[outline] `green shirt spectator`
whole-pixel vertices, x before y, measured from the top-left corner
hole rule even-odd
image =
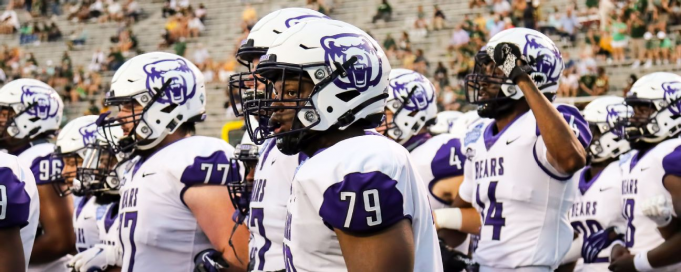
[[[626,24],[620,21],[615,21],[612,25],[612,33],[613,41],[622,41],[626,40],[627,36],[626,34],[627,26]]]
[[[586,74],[582,76],[581,76],[579,80],[579,87],[580,85],[579,91],[577,95],[578,96],[582,97],[583,96],[590,96],[593,88],[597,79],[596,75],[592,74]]]
[[[180,56],[184,56],[186,51],[187,46],[185,40],[184,42],[184,38],[181,38],[180,41],[176,42],[174,46],[174,50],[176,54]]]
[[[641,21],[638,20],[631,23],[630,36],[631,38],[636,39],[643,38],[647,28],[646,24]]]
[[[389,33],[383,43],[383,48],[387,50],[390,50],[390,48],[395,47],[396,49],[396,43],[395,41]]]

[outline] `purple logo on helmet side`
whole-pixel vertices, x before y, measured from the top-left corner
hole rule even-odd
[[[89,144],[94,144],[96,141],[96,136],[98,132],[98,128],[96,124],[97,123],[92,123],[82,127],[79,129],[79,133],[82,137],[82,139],[84,146],[91,145]]]
[[[669,105],[669,110],[673,115],[677,115],[681,114],[681,82],[677,81],[673,81],[671,82],[666,82],[662,83],[662,88],[664,92],[664,99]]]
[[[169,103],[183,105],[196,94],[196,78],[193,72],[184,59],[179,59],[160,60],[146,65],[142,68],[147,75],[146,86],[148,90],[161,89],[163,85],[166,81],[171,80],[170,84],[166,89],[163,96],[160,97],[157,102],[165,104]]]
[[[303,15],[287,19],[285,22],[286,29],[308,20],[321,19],[332,19],[327,16],[323,16],[315,15],[309,14],[311,15]]]
[[[373,45],[368,38],[357,34],[344,33],[332,36],[323,37],[320,42],[325,52],[325,64],[331,67],[335,67],[333,63],[336,62],[342,64],[354,56],[357,60],[352,67],[348,68],[346,77],[339,77],[333,82],[338,88],[349,90],[356,90],[360,92],[366,91],[370,87],[378,85],[382,77],[382,61],[378,55],[377,49]]]
[[[531,64],[535,72],[530,75],[540,89],[546,85],[553,85],[557,84],[564,66],[564,63],[561,55],[558,49],[552,44],[545,41],[543,37],[532,34],[525,34],[526,43],[523,49],[523,54],[528,57],[527,61]]]
[[[607,114],[606,117],[606,122],[614,134],[618,137],[622,138],[624,135],[624,126],[626,126],[630,117],[633,116],[633,109],[625,104],[613,104],[606,107]]]
[[[411,73],[403,74],[390,80],[389,85],[393,92],[393,96],[401,101],[404,109],[411,111],[424,110],[434,101],[434,91],[428,91],[426,89],[435,90],[431,83],[426,80],[421,74],[412,71]],[[412,90],[413,93],[408,101],[404,101]]]
[[[27,114],[45,120],[56,116],[59,112],[59,108],[60,106],[56,98],[52,96],[55,92],[53,89],[40,86],[22,86],[21,90],[22,90],[21,100],[22,104],[34,104],[31,108],[26,111]]]

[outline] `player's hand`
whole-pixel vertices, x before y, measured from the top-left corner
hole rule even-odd
[[[610,227],[592,234],[585,241],[583,245],[581,254],[584,260],[584,263],[591,263],[595,262],[599,255],[602,250],[608,247],[616,240],[623,240],[623,235],[619,234],[615,231],[615,227]]]
[[[222,253],[216,250],[212,249],[207,249],[200,252],[196,255],[194,259],[195,265],[194,272],[218,272],[224,268],[228,268],[229,266],[225,259],[223,258]]]
[[[627,252],[622,255],[617,259],[611,259],[611,263],[608,268],[610,271],[621,272],[635,272],[637,271],[634,265],[634,255],[629,254],[628,250]]]
[[[621,257],[628,255],[630,255],[630,253],[628,249],[622,245],[621,244],[618,244],[614,245],[611,251],[611,255],[610,257],[611,263],[612,263]]]
[[[464,271],[468,267],[476,264],[472,259],[460,252],[446,245],[444,241],[440,240],[439,242],[443,264],[443,271],[451,272],[455,272]]]
[[[67,268],[70,268],[72,272],[83,272],[104,271],[110,266],[115,266],[120,264],[116,260],[116,249],[114,246],[101,244],[96,244],[95,246],[76,255],[66,264]]]
[[[641,207],[642,211],[645,215],[656,223],[658,227],[663,227],[667,225],[671,222],[672,216],[672,210],[673,208],[671,202],[665,196],[659,195],[647,199],[643,202]]]
[[[490,52],[492,48],[488,48],[487,52],[493,59],[498,68],[502,70],[505,76],[512,80],[515,83],[518,77],[528,74],[534,70],[529,66],[520,49],[516,44],[510,43],[499,43],[493,48],[493,52]]]

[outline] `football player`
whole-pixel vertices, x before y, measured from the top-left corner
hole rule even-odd
[[[88,142],[84,146],[79,144],[78,154],[83,154],[82,162],[77,169],[77,174],[71,186],[71,191],[76,195],[82,195],[84,200],[91,207],[94,224],[90,224],[89,220],[80,219],[77,213],[84,214],[85,210],[77,212],[73,226],[77,229],[83,229],[82,233],[89,234],[93,232],[94,240],[86,239],[86,250],[79,249],[79,254],[75,256],[69,261],[68,266],[72,271],[81,272],[96,270],[103,271],[112,267],[120,266],[122,262],[122,250],[118,241],[119,228],[118,212],[120,196],[118,192],[119,176],[123,176],[122,172],[129,168],[128,161],[119,161],[122,157],[114,154],[108,145],[102,129],[97,126],[97,120],[102,120],[97,116],[87,116],[72,120],[59,134],[57,145],[60,146],[62,136],[82,142]],[[83,118],[82,127],[76,130],[66,130],[73,123]],[[112,130],[112,137],[122,137],[122,130]],[[87,134],[90,138],[85,141],[81,141],[77,134]],[[77,133],[77,131],[85,131],[88,133]],[[87,221],[87,225],[82,224]]]
[[[418,172],[429,190],[430,207],[436,212],[440,209],[449,207],[457,192],[463,178],[463,167],[466,160],[461,149],[461,139],[447,133],[433,137],[429,129],[436,121],[437,113],[435,89],[430,81],[419,73],[405,69],[393,69],[390,73],[389,78],[388,97],[385,111],[386,117],[382,127],[376,128],[378,132],[388,136],[402,145],[409,151]],[[467,236],[451,237],[455,235],[443,231],[438,235],[447,241],[449,245],[454,247],[463,254],[467,253],[468,245],[465,241]],[[471,213],[475,218],[479,215],[470,207]],[[443,131],[449,131],[449,125]]]
[[[293,180],[287,211],[286,226],[284,234],[284,257],[287,271],[347,270],[352,271],[443,271],[437,238],[427,198],[427,192],[411,162],[408,151],[387,138],[365,130],[379,125],[382,121],[390,70],[389,61],[376,41],[362,31],[347,23],[331,20],[317,20],[310,22],[302,22],[281,34],[261,59],[256,71],[257,76],[266,80],[265,94],[243,102],[246,115],[269,116],[269,122],[260,122],[257,128],[262,134],[250,132],[256,145],[269,137],[276,137],[276,146],[283,154],[290,155],[302,152],[309,157],[298,167]]]
[[[26,271],[28,266],[39,222],[39,216],[40,210],[39,197],[34,178],[29,168],[19,162],[18,157],[5,153],[0,153],[0,242],[0,272]],[[2,118],[6,118],[6,111],[2,111]],[[16,250],[20,247],[24,250]]]
[[[621,213],[621,176],[618,157],[630,150],[629,144],[626,140],[616,137],[608,123],[608,106],[622,104],[624,98],[607,96],[595,99],[584,108],[583,115],[589,125],[593,138],[588,150],[589,165],[574,175],[575,197],[574,203],[569,212],[571,224],[577,235],[568,254],[565,258],[566,266],[574,266],[577,260],[581,259],[581,271],[608,271],[609,259],[612,242],[618,237],[617,231],[624,232],[626,223]]]
[[[681,210],[681,140],[677,138],[681,127],[681,76],[663,71],[642,76],[632,87],[625,100],[626,105],[634,110],[623,111],[609,110],[612,119],[616,119],[615,130],[621,137],[629,141],[633,150],[620,158],[622,174],[622,213],[627,220],[626,227],[625,243],[613,245],[610,269],[614,271],[679,271],[681,259],[677,251],[681,246],[681,226],[676,216]]]
[[[236,209],[246,212],[249,216],[246,223],[251,234],[249,245],[249,271],[277,271],[285,269],[283,253],[284,225],[286,218],[286,207],[294,172],[299,163],[299,154],[288,156],[281,153],[275,146],[275,140],[271,139],[263,143],[260,147],[260,161],[247,160],[256,163],[251,169],[255,171],[252,183],[246,182],[236,183],[229,187],[234,197],[238,191],[247,193],[233,202],[240,207]],[[264,85],[260,83],[256,92],[252,72],[259,62],[260,57],[266,53],[269,47],[280,34],[289,28],[301,22],[329,18],[313,10],[302,8],[286,8],[271,13],[259,20],[253,27],[250,33],[237,52],[237,60],[249,68],[249,72],[232,75],[230,82],[231,94],[239,94],[239,100],[232,95],[232,101],[243,100],[262,92]],[[246,125],[252,127],[257,126],[256,118],[246,118]],[[242,115],[241,104],[234,103],[233,108],[237,115]],[[244,186],[252,186],[254,194],[250,195]],[[242,147],[255,148],[250,145],[243,145]]]
[[[586,146],[590,144],[591,137],[588,126],[577,109],[571,106],[563,105],[553,106],[550,101],[555,97],[560,76],[564,66],[559,50],[549,38],[533,29],[514,28],[497,33],[476,56],[474,72],[466,76],[464,85],[468,101],[479,106],[478,112],[481,117],[493,118],[491,121],[478,122],[471,127],[464,138],[463,149],[468,161],[465,165],[464,180],[453,204],[458,207],[468,207],[472,205],[481,213],[482,225],[474,258],[480,265],[480,271],[551,271],[558,266],[568,250],[573,239],[573,231],[567,217],[573,197],[572,175],[586,164]]]
[[[69,197],[64,198],[54,189],[49,177],[61,173],[63,162],[51,156],[56,147],[50,142],[61,121],[64,105],[58,93],[45,83],[34,79],[18,79],[4,85],[0,90],[0,147],[17,156],[23,165],[30,168],[34,176],[40,198],[40,227],[30,257],[31,266],[28,271],[62,271],[67,260],[66,255],[75,251],[75,236],[72,224],[73,200]]]
[[[222,255],[229,265],[228,271],[244,271],[246,264],[237,260],[236,256],[245,256],[248,233],[244,227],[237,230],[234,248],[230,246],[229,235],[234,223],[230,218],[234,211],[230,201],[226,183],[240,180],[239,166],[229,163],[235,149],[222,140],[199,136],[193,136],[195,123],[204,120],[206,95],[203,75],[197,67],[185,58],[162,52],[153,52],[136,56],[124,63],[113,76],[111,87],[105,100],[106,104],[118,107],[118,114],[102,124],[109,144],[116,153],[132,153],[135,159],[130,171],[126,172],[120,190],[119,218],[120,222],[119,233],[123,254],[122,271],[191,271],[194,267],[193,257],[208,249],[215,255]],[[118,140],[112,139],[110,129],[121,127],[124,136]]]

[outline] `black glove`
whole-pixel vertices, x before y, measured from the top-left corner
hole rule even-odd
[[[229,266],[225,259],[222,257],[222,253],[216,250],[212,249],[207,249],[200,252],[196,255],[194,259],[195,265],[194,272],[219,272],[223,268],[228,268]]]
[[[493,52],[489,52],[492,48],[488,47],[488,54],[492,57],[496,65],[502,70],[506,77],[510,79],[515,83],[518,77],[523,75],[530,74],[533,70],[516,44],[503,42],[496,45],[493,49]]]
[[[451,248],[445,244],[443,240],[439,241],[443,265],[443,272],[457,272],[464,271],[469,265],[473,265],[474,263],[469,257],[460,252],[456,250]]]

